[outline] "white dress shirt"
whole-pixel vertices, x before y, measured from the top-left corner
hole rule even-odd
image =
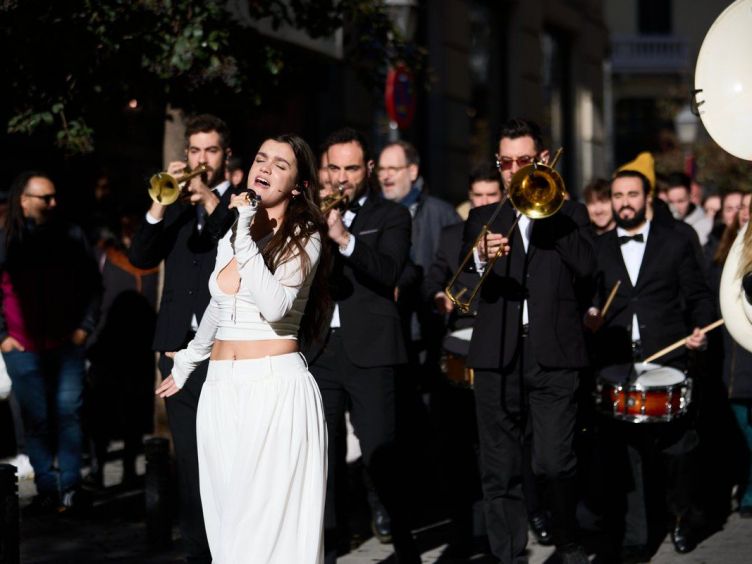
[[[533,222],[532,219],[524,215],[520,215],[518,225],[522,238],[522,239],[525,252],[527,255],[532,228]],[[523,326],[529,324],[529,317],[528,302],[526,298],[523,302],[522,322]]]
[[[520,217],[518,224],[522,239],[524,250],[527,255],[532,228],[533,220],[525,215],[518,214]],[[483,275],[487,261],[481,258],[477,248],[473,248],[473,254],[476,270],[481,277]],[[523,300],[522,322],[523,326],[529,324],[529,313],[527,300]]]
[[[340,247],[339,251],[343,256],[347,257],[351,256],[354,250],[355,242],[355,236],[351,234],[348,241],[347,245],[344,249]],[[330,326],[332,328],[337,328],[341,327],[338,304],[335,303],[334,309]],[[343,224],[349,229],[356,216],[356,214],[348,209],[343,216]],[[359,205],[363,206],[367,198],[366,196],[362,196],[358,201]]]
[[[636,286],[645,250],[650,227],[650,222],[646,221],[642,229],[633,235],[643,234],[643,242],[638,242],[633,240],[620,245],[622,255],[632,286]],[[636,341],[640,340],[639,326],[636,314],[634,313],[632,323],[632,340]],[[621,227],[617,227],[617,238],[621,236],[631,236],[628,232]]]

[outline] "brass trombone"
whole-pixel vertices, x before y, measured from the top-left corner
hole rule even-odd
[[[449,298],[462,312],[467,312],[485,280],[492,270],[495,263],[502,255],[502,247],[492,256],[488,257],[482,275],[478,277],[474,286],[457,285],[459,276],[466,268],[470,260],[474,260],[473,253],[489,232],[489,228],[500,212],[507,198],[519,214],[505,236],[507,240],[523,215],[535,220],[548,217],[558,212],[564,202],[566,191],[563,180],[555,168],[564,150],[560,148],[556,153],[550,166],[540,162],[535,162],[520,169],[514,174],[504,198],[499,202],[489,220],[482,228],[468,252],[444,291]]]
[[[165,206],[172,204],[178,200],[181,195],[182,190],[187,186],[186,182],[191,179],[199,175],[212,172],[213,169],[207,165],[202,163],[194,170],[184,172],[181,176],[176,177],[166,172],[161,172],[154,175],[150,178],[150,187],[148,190],[149,195],[153,201]]]
[[[320,208],[325,217],[333,209],[339,207],[347,207],[349,202],[349,198],[344,190],[344,185],[339,185],[335,192],[323,198],[320,203]]]

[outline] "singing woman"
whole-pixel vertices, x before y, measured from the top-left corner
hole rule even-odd
[[[201,501],[214,564],[317,564],[323,561],[323,517],[326,481],[327,440],[325,420],[319,390],[298,347],[299,332],[311,336],[326,319],[327,303],[323,248],[326,226],[318,206],[317,164],[309,146],[297,135],[284,135],[265,141],[258,150],[248,176],[248,186],[259,198],[248,198],[246,194],[232,197],[230,207],[238,210],[238,222],[219,243],[215,268],[209,282],[212,298],[193,341],[175,355],[173,372],[156,390],[157,396],[166,397],[178,393],[195,366],[209,356],[209,369],[198,407],[197,432]]]

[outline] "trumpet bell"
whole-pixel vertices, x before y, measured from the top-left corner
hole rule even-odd
[[[149,195],[153,201],[166,206],[176,202],[180,195],[180,187],[177,179],[173,176],[163,171],[152,176],[150,180],[150,187],[148,190]]]
[[[548,217],[556,213],[562,207],[565,197],[565,188],[563,180],[557,171],[545,165],[535,163],[524,167],[517,171],[512,177],[509,190],[509,198],[514,208],[522,214],[532,219],[540,219]]]
[[[700,117],[708,133],[718,145],[731,154],[742,159],[752,160],[752,138],[749,134],[752,124],[752,61],[749,54],[752,49],[752,0],[737,0],[719,15],[706,34],[698,55],[695,76],[696,102]]]
[[[320,208],[323,214],[326,215],[334,208],[338,208],[345,209],[349,204],[349,198],[347,194],[345,194],[344,189],[340,187],[337,191],[323,198],[320,203]]]

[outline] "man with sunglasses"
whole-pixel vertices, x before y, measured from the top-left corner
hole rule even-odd
[[[37,493],[26,514],[55,513],[88,506],[88,498],[80,488],[80,477],[82,445],[81,415],[84,377],[84,343],[96,325],[101,299],[101,282],[96,262],[87,243],[82,229],[59,219],[56,213],[57,195],[54,183],[45,173],[29,171],[17,175],[10,188],[8,213],[0,233],[0,347],[21,411],[25,435],[25,447],[34,470]]]
[[[536,220],[521,216],[518,224],[512,228],[518,213],[508,200],[489,227],[490,233],[475,251],[481,270],[487,258],[502,249],[503,257],[496,261],[482,289],[467,364],[476,371],[474,384],[481,455],[482,481],[489,539],[493,554],[505,563],[525,561],[528,527],[522,483],[523,445],[531,445],[533,474],[541,485],[542,501],[551,513],[551,534],[562,562],[587,564],[588,558],[576,540],[576,498],[575,479],[576,459],[573,448],[578,371],[588,363],[576,287],[595,273],[595,257],[588,229],[589,219],[585,206],[566,200],[561,210],[548,218]],[[502,126],[497,157],[504,189],[508,193],[514,173],[535,161],[548,161],[549,152],[544,148],[539,126],[531,121],[513,118]],[[496,209],[496,203],[471,210],[465,227],[464,246],[469,249]]]

